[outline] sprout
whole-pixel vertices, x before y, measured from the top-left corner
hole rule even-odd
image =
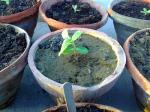
[[[72,5],[72,7],[75,13],[78,11],[81,11],[79,10],[77,5]]]
[[[5,1],[8,6],[10,4],[10,0],[2,0],[0,1]]]
[[[145,15],[149,15],[150,14],[150,10],[149,10],[145,8],[142,8],[144,9],[140,12],[143,13]]]
[[[74,42],[81,36],[83,32],[79,31],[76,31],[71,38],[70,35],[69,37],[68,30],[64,30],[62,33],[62,36],[64,40],[63,43],[61,47],[61,49],[58,55],[61,56],[59,55],[65,54],[63,55],[75,54],[73,55],[82,54],[87,54],[88,53],[88,49],[84,47],[77,47]]]

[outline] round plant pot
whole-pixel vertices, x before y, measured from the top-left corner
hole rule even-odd
[[[25,30],[29,35],[31,37],[33,36],[34,30],[36,26],[37,22],[38,14],[39,7],[41,3],[41,1],[39,0],[37,0],[37,3],[32,7],[21,12],[6,16],[0,16],[0,21],[1,23],[12,24],[17,26]]]
[[[150,28],[146,28],[148,29],[144,29],[136,32],[129,37],[126,41],[124,45],[124,47],[127,59],[127,67],[129,71],[130,72],[133,79],[132,82],[133,80],[133,84],[135,96],[137,100],[140,105],[140,107],[141,105],[144,111],[145,109],[145,112],[149,112],[150,110],[150,98],[149,100],[150,96],[150,82],[145,78],[143,74],[140,73],[140,72],[134,64],[132,60],[129,52],[131,39],[135,37],[138,34],[140,34],[146,31],[150,31]]]
[[[105,34],[101,32],[96,31],[91,29],[81,28],[68,28],[69,32],[72,33],[77,30],[85,32],[83,33],[89,35],[90,35],[94,38],[95,37],[99,37],[97,38],[103,41],[112,47],[112,49],[116,55],[117,59],[117,64],[115,69],[113,73],[111,74],[106,78],[100,84],[94,85],[90,87],[85,87],[78,85],[73,85],[73,92],[75,101],[95,101],[97,97],[99,97],[101,96],[111,89],[114,85],[121,74],[124,68],[126,61],[125,53],[124,52],[122,48],[117,41],[109,37]],[[36,52],[40,43],[45,41],[56,35],[60,34],[63,30],[57,30],[59,31],[52,32],[45,35],[39,38],[32,46],[29,53],[28,60],[29,66],[34,76],[41,87],[49,93],[57,97],[57,100],[60,100],[60,104],[61,103],[61,99],[64,104],[63,93],[63,84],[57,82],[48,78],[41,73],[37,68],[35,64],[35,60]]]
[[[88,107],[97,108],[97,110],[104,112],[120,112],[122,111],[115,108],[108,106],[98,104],[90,103],[76,103],[77,108],[84,108],[87,109],[85,108],[91,109]],[[66,108],[66,105],[60,105],[62,106],[58,106],[52,107],[41,112],[59,112],[57,111],[61,112],[62,109]],[[84,112],[83,109],[82,110],[82,112]]]
[[[12,63],[8,66],[1,70],[0,71],[0,108],[3,108],[7,106],[14,98],[20,83],[22,78],[23,73],[25,66],[27,63],[27,57],[30,45],[30,39],[27,33],[22,29],[16,26],[10,25],[15,28],[17,32],[21,33],[25,33],[26,37],[26,42],[27,44],[25,49],[23,53]],[[4,26],[9,25],[7,24],[3,24]]]
[[[149,2],[149,0],[112,0],[109,5],[108,12],[110,16],[113,20],[115,29],[117,34],[117,38],[120,44],[123,45],[127,38],[128,37],[133,33],[140,29],[149,28],[150,26],[150,20],[146,20],[138,19],[130,17],[125,16],[118,13],[113,10],[113,8],[114,6],[122,1],[138,1]]]
[[[50,8],[53,5],[61,1],[64,1],[62,0],[45,0],[40,6],[39,11],[41,15],[44,20],[49,26],[52,31],[53,31],[65,28],[70,28],[75,27],[86,28],[95,29],[95,30],[101,27],[106,23],[108,18],[108,14],[106,10],[104,9],[102,5],[94,2],[95,1],[87,0],[80,0],[80,2],[87,3],[89,3],[91,7],[95,8],[99,11],[102,16],[102,19],[96,23],[90,24],[67,24],[56,20],[51,18],[48,18],[45,14],[46,10]],[[67,1],[71,1],[73,0],[69,0]]]

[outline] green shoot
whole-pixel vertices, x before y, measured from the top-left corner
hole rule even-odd
[[[75,13],[79,11],[81,10],[79,10],[77,5],[72,5],[72,7]]]
[[[84,47],[77,47],[74,42],[80,37],[81,37],[81,36],[83,32],[79,31],[76,31],[71,38],[70,35],[69,37],[68,30],[65,30],[62,32],[62,36],[64,40],[62,45],[61,48],[61,49],[58,55],[59,55],[59,56],[63,54],[66,55],[70,55],[71,54],[75,55],[80,54],[87,54],[88,53],[88,49]]]
[[[5,1],[8,6],[10,4],[10,0],[2,0],[0,1]]]
[[[150,10],[149,10],[145,8],[142,8],[144,9],[140,12],[143,13],[145,15],[149,15],[150,14]]]

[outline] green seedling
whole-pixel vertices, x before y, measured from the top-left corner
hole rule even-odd
[[[149,10],[145,8],[142,8],[144,9],[140,12],[143,13],[145,15],[149,15],[150,14],[150,10]]]
[[[77,46],[75,45],[75,41],[79,38],[80,38],[83,32],[79,31],[76,31],[71,38],[70,35],[69,37],[68,30],[64,30],[62,33],[62,36],[64,40],[62,44],[61,49],[58,55],[59,55],[59,56],[63,54],[64,55],[68,55],[72,54],[76,56],[78,54],[87,54],[88,53],[88,49],[85,47]]]
[[[0,0],[6,2],[7,6],[8,5],[10,4],[10,0]]]
[[[81,10],[79,10],[77,5],[72,5],[72,7],[75,13],[79,11]]]

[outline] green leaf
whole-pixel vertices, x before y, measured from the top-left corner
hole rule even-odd
[[[73,35],[71,39],[72,39],[73,42],[79,38],[79,37],[84,33],[80,31],[76,31]]]
[[[61,49],[58,55],[61,56],[59,55],[63,54],[64,51],[71,45],[72,45],[72,41],[71,38],[69,39],[65,39],[63,42],[63,43],[61,47]]]
[[[70,37],[68,33],[68,30],[66,29],[64,30],[63,30],[62,34],[61,34],[64,40],[65,39],[69,39]]]
[[[2,0],[0,1],[5,1],[8,6],[10,4],[10,0]]]
[[[69,48],[65,49],[66,50],[62,53],[65,55],[69,55],[74,53],[74,48]]]
[[[87,48],[83,47],[77,47],[76,50],[78,53],[83,54],[87,54],[89,50]]]

